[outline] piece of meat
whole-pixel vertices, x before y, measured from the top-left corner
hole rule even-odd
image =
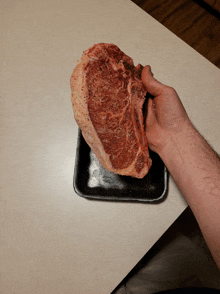
[[[135,67],[132,59],[121,51],[116,45],[101,43],[95,45],[83,52],[81,59],[74,70],[70,80],[72,97],[71,97],[75,120],[82,132],[83,136],[103,167],[108,170],[117,174],[130,176],[138,178],[143,178],[148,172],[151,165],[151,160],[149,156],[148,143],[144,132],[142,107],[145,99],[146,91],[141,80],[141,72],[143,67],[139,65]]]

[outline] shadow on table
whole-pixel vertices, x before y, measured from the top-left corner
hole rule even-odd
[[[111,294],[123,294],[127,293],[138,294],[149,294],[167,290],[179,288],[200,287],[208,287],[218,289],[220,289],[220,272],[217,267],[205,242],[195,218],[189,206],[140,261]]]

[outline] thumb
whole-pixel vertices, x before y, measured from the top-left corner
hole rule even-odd
[[[158,81],[154,78],[152,73],[151,71],[151,67],[148,65],[143,68],[141,76],[142,81],[146,89],[151,95],[155,97],[161,95],[163,91],[164,85]]]
[[[146,122],[145,120],[146,132],[148,127],[153,126],[156,121],[156,116],[154,108],[154,103],[153,99],[149,98],[148,100],[147,111]]]

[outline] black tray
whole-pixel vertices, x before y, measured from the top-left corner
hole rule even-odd
[[[128,176],[117,175],[104,169],[99,163],[96,157],[84,139],[79,129],[78,136],[73,184],[75,192],[80,196],[91,199],[123,201],[161,202],[167,194],[168,172],[161,158],[155,153],[150,150],[150,156],[152,160],[152,165],[147,175],[142,179],[138,179]]]

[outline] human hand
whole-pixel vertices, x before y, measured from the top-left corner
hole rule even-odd
[[[149,144],[149,148],[155,152],[159,154],[168,143],[174,138],[177,133],[181,133],[185,126],[193,127],[186,112],[182,103],[178,95],[174,89],[161,83],[154,78],[151,70],[150,66],[145,66],[142,72],[141,78],[146,89],[154,98],[149,98],[148,103],[147,115],[145,123],[146,135]]]

